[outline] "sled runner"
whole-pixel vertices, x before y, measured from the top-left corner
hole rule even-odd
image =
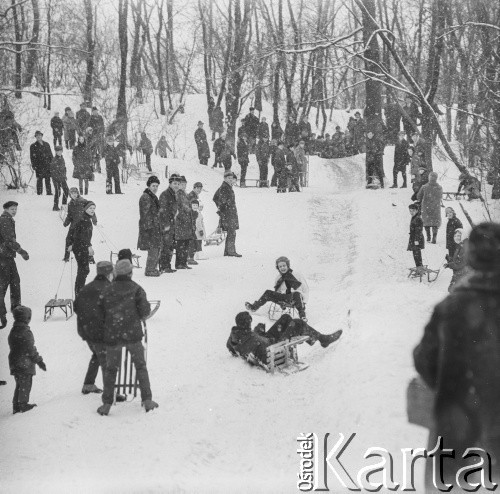
[[[150,319],[158,310],[160,306],[161,302],[160,300],[148,300],[149,303],[151,307],[151,311],[149,315],[146,319]]]
[[[375,176],[371,177],[369,177],[370,181],[366,186],[366,189],[379,189],[381,188],[381,184],[379,178]]]
[[[139,259],[141,256],[137,254],[132,254],[132,263],[133,267],[137,268],[141,268],[140,264],[139,263]],[[115,264],[115,257],[117,261],[118,253],[111,251],[110,254],[110,262],[113,264]]]
[[[467,194],[466,193],[450,192],[443,192],[443,200],[459,200],[463,198],[466,198]]]
[[[52,316],[54,309],[59,308],[63,311],[67,321],[73,314],[73,301],[70,299],[59,299],[56,298],[49,300],[45,306],[44,322],[45,321]]]
[[[226,237],[226,232],[224,231],[219,227],[216,230],[205,239],[205,246],[212,245],[218,245],[224,241]]]
[[[427,276],[428,282],[435,282],[438,277],[441,269],[435,270],[429,269],[427,265],[419,267],[414,267],[408,268],[409,270],[408,278],[419,278],[421,283],[423,277]]]

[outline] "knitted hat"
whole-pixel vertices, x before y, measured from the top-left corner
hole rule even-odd
[[[237,326],[243,328],[251,329],[252,316],[251,316],[249,312],[245,311],[237,314],[236,318],[235,316],[235,321]]]
[[[176,174],[172,174],[169,178],[169,183],[175,182],[173,181],[179,182],[179,176]]]
[[[18,206],[18,203],[14,201],[7,201],[7,202],[3,204],[3,209],[8,209],[14,206]]]
[[[199,205],[199,201],[197,199],[193,199],[192,201],[191,199],[191,204],[194,204]]]
[[[28,323],[31,321],[32,312],[30,308],[25,306],[19,305],[13,309],[12,312],[14,319],[15,322]]]
[[[111,262],[107,261],[101,261],[97,263],[96,267],[96,271],[97,275],[107,275],[113,272],[113,266]]]
[[[160,182],[158,178],[159,177],[154,176],[150,176],[147,181],[146,184],[148,188],[151,184],[156,183],[157,183],[159,186]]]
[[[202,188],[203,186],[204,185],[200,182],[196,182],[193,186],[193,188],[199,188],[197,187]]]
[[[125,259],[128,259],[131,263],[132,261],[132,253],[130,249],[126,248],[127,249],[121,249],[118,253],[118,261]]]
[[[237,177],[235,173],[231,171],[226,171],[224,174],[224,178],[231,177],[236,179]]]
[[[131,274],[133,268],[131,262],[127,259],[122,259],[117,262],[115,268],[115,272],[117,276]]]
[[[84,207],[84,211],[87,211],[88,210],[90,206],[94,206],[95,208],[96,204],[92,201],[88,201],[85,205]]]
[[[500,270],[500,224],[494,223],[481,223],[473,228],[469,236],[467,262],[473,268],[481,271]]]

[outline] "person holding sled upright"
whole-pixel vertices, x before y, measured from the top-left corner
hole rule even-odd
[[[298,309],[300,319],[306,320],[305,305],[307,303],[309,294],[309,287],[304,277],[299,273],[290,269],[290,261],[286,256],[281,256],[276,261],[276,268],[279,273],[274,286],[274,290],[266,290],[260,298],[252,304],[248,302],[245,303],[246,308],[252,312],[257,310],[267,302],[273,302],[279,304],[283,303],[292,304]]]

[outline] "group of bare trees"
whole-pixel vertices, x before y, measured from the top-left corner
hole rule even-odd
[[[126,88],[133,88],[138,101],[142,102],[146,93],[158,97],[160,114],[174,114],[183,108],[186,93],[201,92],[223,107],[228,121],[228,132],[232,137],[243,104],[249,99],[260,110],[263,100],[273,104],[275,121],[289,115],[295,119],[308,114],[322,132],[331,120],[333,108],[364,108],[367,120],[380,119],[384,105],[390,98],[397,103],[410,94],[422,108],[422,133],[430,144],[438,134],[452,159],[461,167],[469,160],[470,151],[498,149],[498,128],[500,121],[500,4],[486,0],[247,0],[44,0],[3,0],[0,9],[0,63],[5,69],[0,72],[0,89],[21,98],[24,91],[43,93],[50,108],[50,93],[80,92],[87,101],[92,102],[96,90],[118,89],[117,117],[127,118]],[[455,138],[462,144],[463,156],[458,156],[447,143]],[[446,115],[446,126],[439,126],[437,114]]]

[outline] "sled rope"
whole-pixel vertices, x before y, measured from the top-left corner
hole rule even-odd
[[[58,292],[61,284],[65,269],[66,266],[66,262],[63,262],[63,267],[59,281],[56,291],[54,299],[55,297],[56,301],[58,297]]]
[[[105,233],[104,231],[104,227],[97,225],[97,229],[103,241],[111,251],[118,251],[117,247],[112,241]]]

